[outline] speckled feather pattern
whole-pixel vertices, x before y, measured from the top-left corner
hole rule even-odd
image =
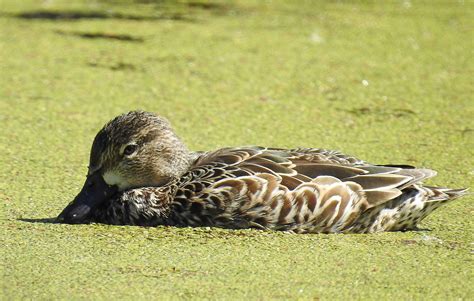
[[[337,151],[313,148],[284,149],[253,146],[243,147],[230,147],[208,152],[191,152],[175,133],[167,120],[152,113],[133,111],[114,118],[101,129],[95,138],[91,150],[89,172],[84,187],[75,199],[59,216],[58,220],[72,223],[95,222],[123,225],[156,226],[160,225],[201,227],[206,226],[236,229],[249,228],[286,231],[298,233],[366,233],[415,229],[418,223],[430,213],[441,205],[464,194],[466,189],[452,189],[423,186],[422,181],[436,175],[435,171],[404,165],[374,165]]]
[[[353,157],[335,151],[311,148],[290,150],[259,147],[236,147],[190,155],[193,159],[187,171],[179,177],[171,179],[167,184],[157,187],[143,187],[127,190],[106,201],[94,213],[93,220],[101,223],[153,226],[161,225],[198,227],[205,226],[239,229],[248,228],[289,231],[297,233],[365,233],[414,229],[419,222],[440,205],[463,194],[464,190],[453,190],[421,186],[420,181],[436,174],[430,170],[406,167],[372,165]]]

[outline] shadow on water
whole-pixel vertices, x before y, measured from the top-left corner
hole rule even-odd
[[[229,4],[217,3],[209,2],[189,1],[191,2],[187,2],[184,4],[191,8],[197,8],[205,10],[213,11],[218,12],[223,12],[227,11],[231,9],[231,7]]]
[[[20,218],[17,220],[24,222],[30,223],[51,224],[63,224],[63,223],[56,221],[56,217],[52,218],[40,218],[36,219]],[[428,228],[421,228],[415,227],[417,228],[400,230],[400,232],[416,232],[420,233],[427,232],[432,232],[432,230]],[[244,231],[249,230],[251,229],[233,229],[236,230],[240,230],[236,232],[231,231],[227,233],[229,234],[233,234],[232,233],[239,235],[240,231]],[[405,244],[409,244],[418,243],[418,241],[412,240],[407,240],[405,241],[401,241]],[[186,227],[182,227],[176,226],[176,228],[188,228]],[[225,231],[228,230],[233,230],[231,229],[220,229]],[[263,231],[270,233],[275,232],[273,231]],[[202,227],[197,227],[193,229],[199,229]],[[369,234],[359,234],[362,235],[371,235]],[[214,229],[218,229],[220,228],[215,227]],[[280,231],[275,231],[278,232]],[[303,235],[305,234],[300,234]]]
[[[401,232],[430,232],[433,230],[428,228],[422,228],[416,227],[412,229],[405,229],[399,231]]]
[[[88,39],[104,39],[121,41],[128,42],[133,42],[142,43],[144,42],[144,38],[127,34],[102,33],[98,32],[86,32],[68,31],[56,30],[55,33],[62,35],[73,36]]]
[[[118,62],[114,64],[103,64],[95,62],[90,62],[86,64],[91,67],[109,69],[113,71],[131,71],[144,72],[145,70],[143,67],[135,65],[130,63],[122,62]]]
[[[1,15],[27,20],[71,21],[86,20],[100,20],[111,19],[122,20],[145,21],[152,21],[167,20],[191,22],[197,21],[192,16],[196,13],[203,12],[207,12],[214,15],[223,15],[236,12],[236,7],[228,3],[220,3],[209,1],[202,2],[200,1],[183,1],[161,0],[124,0],[119,2],[113,1],[101,0],[105,5],[110,6],[109,9],[99,10],[69,10],[43,9],[10,14],[3,14]],[[139,6],[144,8],[151,13],[149,14],[127,13],[110,10],[111,7],[119,8],[126,8],[130,11],[134,12]]]
[[[386,117],[401,118],[414,116],[418,115],[416,114],[418,113],[410,109],[398,108],[391,109],[383,108],[378,108],[360,107],[362,108],[358,108],[347,110],[345,110],[349,113],[359,117],[362,116],[367,115],[371,115],[381,117]]]
[[[63,21],[75,21],[85,19],[98,19],[96,20],[107,19],[125,20],[144,21],[167,20],[185,21],[190,22],[195,20],[180,13],[163,14],[155,16],[144,16],[140,15],[97,11],[89,11],[67,10],[62,11],[50,10],[39,10],[37,11],[30,11],[10,15],[13,17],[28,20],[40,20]]]
[[[235,9],[234,4],[227,2],[199,1],[187,1],[165,0],[122,0],[119,4],[132,5],[136,5],[143,4],[150,5],[155,5],[155,7],[161,9],[166,7],[169,8],[171,7],[180,8],[199,9],[218,14],[226,13]],[[118,4],[117,2],[109,0],[101,0],[102,2],[107,3],[113,3]]]
[[[45,224],[60,223],[56,221],[56,217],[53,218],[44,218],[34,219],[22,218],[18,219],[19,221],[31,223],[47,223]]]

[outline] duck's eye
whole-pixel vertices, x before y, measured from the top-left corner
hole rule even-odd
[[[133,155],[132,154],[137,150],[138,146],[135,144],[131,144],[127,145],[124,149],[123,154],[127,156]]]

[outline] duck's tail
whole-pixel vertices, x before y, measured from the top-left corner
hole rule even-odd
[[[423,220],[427,216],[436,209],[448,202],[467,194],[467,188],[459,189],[454,189],[435,187],[423,186],[416,184],[408,188],[404,189],[402,195],[388,202],[368,210],[363,219],[355,223],[352,232],[367,232],[400,231],[417,229],[417,224]]]
[[[423,188],[421,189],[429,190],[433,195],[428,198],[425,202],[445,202],[450,201],[465,195],[468,193],[468,188],[456,189],[445,188],[435,187],[425,186],[420,188]]]

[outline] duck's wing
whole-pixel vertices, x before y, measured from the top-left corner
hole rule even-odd
[[[335,150],[312,148],[298,148],[294,149],[268,148],[257,146],[247,146],[245,147],[234,147],[224,148],[210,152],[197,152],[194,157],[195,161],[194,166],[198,166],[216,162],[222,162],[231,165],[250,158],[261,157],[270,157],[273,159],[282,158],[279,160],[283,163],[288,163],[287,159],[296,162],[333,163],[343,165],[357,165],[366,164],[366,162],[351,155],[344,154],[339,151]]]
[[[331,191],[335,196],[339,193],[346,194],[343,190],[344,185],[358,184],[360,192],[368,208],[379,205],[393,199],[402,194],[402,190],[427,178],[434,176],[436,172],[426,169],[417,169],[410,166],[403,166],[389,165],[385,166],[369,164],[355,157],[331,150],[307,148],[303,149],[284,149],[257,147],[237,147],[235,148],[225,148],[212,152],[202,154],[196,161],[194,165],[194,177],[196,181],[199,177],[203,181],[215,182],[221,179],[245,177],[259,177],[255,181],[260,181],[262,175],[268,174],[275,177],[278,181],[278,185],[275,189],[285,188],[289,191],[294,191],[306,183],[317,183],[322,186],[328,177],[334,178],[343,184],[339,190]]]

